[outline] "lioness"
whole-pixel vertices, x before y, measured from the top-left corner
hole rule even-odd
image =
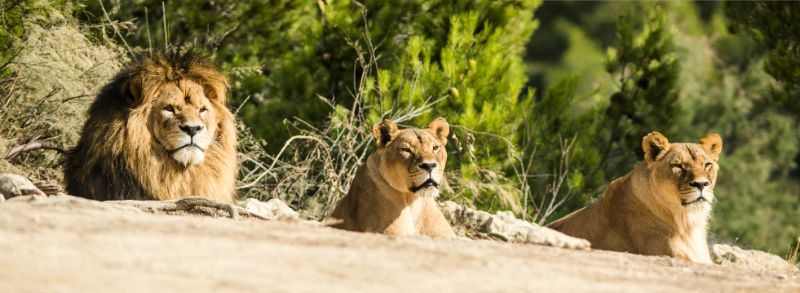
[[[342,221],[332,227],[353,231],[382,233],[389,235],[425,235],[433,237],[455,237],[454,232],[437,206],[435,199],[439,192],[439,187],[443,180],[447,154],[444,147],[449,133],[449,125],[443,118],[437,118],[430,123],[427,129],[409,129],[399,130],[394,122],[386,120],[374,126],[372,132],[378,148],[357,171],[348,194],[341,200],[331,217]]]
[[[594,248],[648,255],[664,255],[681,258],[700,263],[711,263],[707,242],[707,223],[714,198],[713,191],[718,173],[718,159],[723,145],[720,135],[710,133],[698,143],[669,143],[666,137],[657,132],[652,132],[643,138],[642,145],[646,162],[624,176],[611,182],[603,198],[548,225],[548,227],[569,235],[589,240]]]

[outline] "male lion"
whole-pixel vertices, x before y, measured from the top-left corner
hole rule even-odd
[[[439,192],[439,187],[443,180],[447,154],[444,148],[449,132],[449,125],[443,118],[437,118],[430,123],[427,129],[409,129],[399,130],[394,122],[386,120],[374,126],[372,132],[378,148],[357,171],[348,193],[340,202],[330,217],[343,221],[332,227],[353,231],[382,233],[389,235],[424,235],[434,237],[455,237],[451,227],[437,206],[435,199]]]
[[[709,134],[698,143],[669,143],[666,137],[657,132],[652,132],[643,138],[642,145],[646,162],[624,176],[611,182],[603,198],[548,225],[551,228],[569,235],[589,240],[594,248],[648,255],[664,255],[681,258],[700,263],[711,263],[707,243],[707,222],[710,215],[718,169],[718,160],[722,147],[721,137],[716,134]]]
[[[225,107],[226,83],[223,75],[206,61],[191,53],[170,52],[146,58],[123,71],[104,87],[91,106],[78,144],[67,157],[65,168],[66,189],[71,194],[98,200],[165,200],[197,195],[224,202],[232,202],[235,194],[236,156],[236,139],[233,114]]]

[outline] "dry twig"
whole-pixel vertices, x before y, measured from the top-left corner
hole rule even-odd
[[[9,160],[21,153],[39,149],[45,149],[54,150],[59,152],[63,154],[68,151],[60,144],[54,142],[44,141],[35,141],[22,145],[15,146],[11,149],[4,155],[4,159]]]

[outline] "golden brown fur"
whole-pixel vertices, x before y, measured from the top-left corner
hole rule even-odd
[[[224,77],[212,66],[193,54],[172,52],[166,55],[158,54],[133,65],[116,76],[97,96],[91,107],[78,144],[69,154],[65,167],[65,177],[68,193],[98,200],[119,200],[123,199],[154,200],[175,199],[195,195],[231,203],[235,195],[235,180],[237,164],[234,118],[225,105],[226,85]]]
[[[650,255],[664,255],[686,259],[694,262],[711,263],[708,249],[706,228],[714,197],[713,192],[718,170],[718,160],[722,147],[721,138],[716,134],[710,134],[701,140],[700,144],[686,143],[670,143],[661,133],[653,132],[642,138],[646,162],[624,176],[611,182],[603,198],[588,206],[551,223],[548,227],[569,235],[589,240],[594,248]]]
[[[341,200],[331,217],[342,222],[333,227],[354,231],[380,233],[391,235],[424,235],[434,237],[455,237],[452,229],[437,206],[435,200],[444,176],[447,154],[444,148],[450,128],[444,119],[438,118],[429,124],[427,129],[410,129],[398,130],[397,125],[388,119],[374,126],[373,132],[378,148],[357,171],[348,194]]]

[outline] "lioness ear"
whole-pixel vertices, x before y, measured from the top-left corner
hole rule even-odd
[[[379,123],[373,126],[372,133],[378,147],[381,148],[385,146],[395,138],[398,131],[397,125],[391,120],[386,119]]]
[[[429,132],[430,130],[442,144],[446,145],[450,127],[444,118],[440,117],[433,120],[428,126]]]
[[[709,155],[714,161],[718,161],[722,148],[723,144],[721,136],[715,133],[710,133],[700,140],[700,145]]]
[[[642,144],[643,149],[646,162],[651,162],[656,161],[660,159],[669,151],[670,147],[669,140],[659,132],[655,131],[650,133],[643,137]]]

